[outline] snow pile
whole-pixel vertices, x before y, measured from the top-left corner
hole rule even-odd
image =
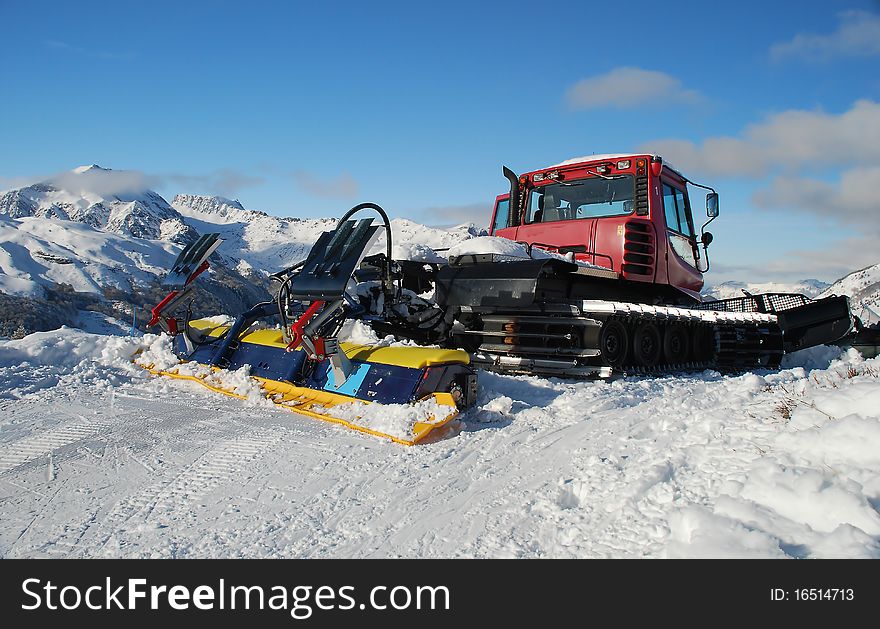
[[[313,411],[341,419],[358,426],[404,440],[413,440],[415,423],[440,423],[455,411],[448,406],[437,403],[436,399],[431,397],[414,404],[374,404],[358,401],[338,405],[331,408],[313,407]]]
[[[225,370],[215,370],[210,367],[194,362],[181,362],[172,349],[172,338],[166,335],[155,336],[146,341],[141,352],[134,358],[135,362],[145,368],[164,371],[171,373],[198,378],[209,385],[246,398],[250,404],[263,405],[271,405],[258,381],[250,376],[250,364],[233,371]]]
[[[433,346],[420,345],[410,339],[397,340],[393,335],[388,335],[382,338],[370,327],[361,321],[355,320],[347,320],[343,325],[338,335],[339,340],[345,342],[360,345],[370,345],[374,347],[437,347]]]
[[[244,396],[251,403],[268,403],[258,382],[250,377],[248,365],[236,371],[215,371],[196,363],[182,363],[172,350],[172,339],[166,335],[148,334],[138,338],[92,334],[65,327],[55,331],[35,333],[21,339],[0,342],[0,397],[19,398],[56,386],[88,385],[101,389],[111,388],[129,379],[142,380],[150,377],[143,368],[151,368],[203,378],[210,385]]]
[[[523,244],[504,238],[489,236],[483,236],[471,239],[450,247],[446,253],[447,258],[466,255],[492,254],[503,258],[522,259],[530,259],[529,251]],[[533,249],[537,256],[546,253],[537,249]]]
[[[796,368],[800,367],[807,370],[822,370],[827,368],[834,361],[841,357],[841,348],[837,346],[826,346],[822,345],[783,355],[781,366],[784,369]]]
[[[244,365],[235,371],[221,370],[213,370],[200,364],[192,363],[179,364],[176,368],[172,368],[171,372],[194,376],[204,380],[209,385],[243,397],[252,405],[270,407],[273,403],[267,397],[259,382],[250,376],[250,365]]]
[[[438,254],[433,248],[421,243],[414,243],[406,242],[402,243],[394,242],[392,250],[392,255],[395,260],[407,260],[430,263],[445,263],[446,259]]]
[[[34,333],[21,339],[0,342],[0,368],[38,366],[50,366],[62,369],[76,369],[89,362],[118,367],[128,364],[136,351],[146,343],[150,343],[157,339],[156,335],[146,335],[143,340],[114,336],[104,336],[86,333],[79,330],[63,327],[54,331]]]
[[[376,333],[370,326],[359,320],[346,320],[337,336],[341,341],[363,345],[378,345],[381,341]]]
[[[862,360],[853,351],[824,371],[813,371],[806,377],[783,383],[785,378],[766,376],[777,402],[775,408],[783,427],[760,446],[760,453],[740,475],[726,479],[711,506],[690,506],[677,510],[670,519],[671,535],[668,556],[715,556],[880,557],[880,514],[877,509],[880,485],[880,362]]]
[[[217,326],[231,326],[235,321],[235,317],[227,314],[220,314],[216,315],[205,317],[200,318],[200,321],[205,321]]]
[[[176,354],[173,352],[172,341],[171,337],[164,335],[150,335],[145,341],[141,351],[134,358],[135,362],[143,367],[160,370],[169,370],[177,366],[180,361]]]
[[[0,398],[22,398],[56,386],[68,387],[91,386],[101,389],[107,389],[141,371],[131,364],[132,356],[155,339],[155,335],[147,335],[141,338],[96,335],[65,327],[53,331],[34,333],[21,339],[0,342]]]
[[[530,251],[524,244],[504,238],[489,236],[480,236],[462,242],[449,248],[446,253],[447,259],[456,256],[490,254],[495,256],[498,261],[513,261],[526,259],[557,259],[569,262],[573,262],[581,266],[592,268],[605,268],[575,259],[573,254],[562,255],[542,249],[538,247],[532,247]]]

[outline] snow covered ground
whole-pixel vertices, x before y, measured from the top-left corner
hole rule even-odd
[[[478,406],[464,415],[461,432],[441,442],[406,448],[267,406],[265,402],[232,400],[186,382],[154,378],[129,362],[132,352],[150,341],[63,329],[0,343],[0,555],[7,557],[704,557],[880,557],[880,362],[824,347],[789,357],[784,371],[728,376],[713,373],[586,382],[482,374]]]

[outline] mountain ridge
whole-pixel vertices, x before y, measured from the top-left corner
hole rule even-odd
[[[52,179],[5,192],[0,197],[0,214],[15,218],[33,217],[66,220],[83,223],[103,231],[139,238],[162,239],[185,245],[197,238],[198,234],[162,196],[149,189],[137,190],[127,184],[135,178],[125,174],[126,171],[115,171],[95,165],[79,167]],[[122,173],[120,177],[111,173]]]

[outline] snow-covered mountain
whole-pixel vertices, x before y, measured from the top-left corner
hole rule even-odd
[[[155,304],[168,291],[159,284],[184,245],[198,237],[199,232],[159,194],[145,188],[140,176],[88,165],[46,181],[0,194],[0,336],[20,330],[27,331],[50,329],[64,323],[77,326],[83,319],[83,309],[131,319],[133,309],[139,322],[147,315],[143,310]],[[207,310],[237,312],[268,296],[261,279],[235,270],[237,261],[218,256],[196,290],[198,300]]]
[[[183,246],[198,237],[200,225],[191,223],[157,193],[144,187],[145,183],[141,176],[91,165],[78,168],[45,181],[4,193],[0,198],[0,292],[8,295],[41,299],[54,287],[66,285],[74,292],[101,295],[109,288],[130,295],[155,284],[164,276]],[[218,259],[217,272],[235,268],[238,260]]]
[[[271,216],[263,212],[245,209],[239,202],[215,196],[177,195],[172,202],[173,208],[183,216],[186,221],[201,233],[218,232],[224,240],[220,253],[243,262],[238,268],[242,272],[244,265],[263,272],[272,273],[303,259],[322,232],[334,229],[338,218],[304,218]],[[397,258],[408,259],[418,254],[418,248],[427,246],[433,249],[443,249],[483,233],[472,224],[465,224],[450,228],[429,227],[404,219],[392,219],[393,256]],[[384,250],[384,237],[374,245],[376,251]]]
[[[831,286],[827,283],[814,279],[806,279],[795,282],[753,282],[729,281],[716,284],[707,284],[704,288],[702,295],[716,299],[730,299],[744,296],[744,291],[755,294],[772,292],[777,293],[801,293],[813,299]]]
[[[45,289],[60,284],[70,285],[74,291],[99,294],[108,286],[128,293],[155,281],[165,273],[182,246],[203,233],[218,232],[225,241],[217,255],[226,266],[253,280],[302,260],[321,233],[334,228],[337,218],[282,218],[243,208],[240,202],[216,196],[177,195],[171,204],[124,172],[93,166],[81,167],[50,180],[0,194],[0,293],[40,298],[45,296]],[[392,220],[396,257],[410,257],[419,244],[443,249],[480,233],[471,224],[449,229],[428,227],[403,219]]]
[[[867,324],[880,322],[880,263],[875,265],[850,273],[829,286],[820,296],[835,295],[850,295],[853,311]]]
[[[64,219],[35,216],[16,218],[0,215],[0,292],[12,295],[43,298],[47,289],[59,284],[69,284],[75,291],[100,294],[104,288],[110,287],[129,292],[154,281],[167,271],[180,251],[180,246],[168,241],[136,238],[98,229],[88,224]]]
[[[80,222],[102,231],[138,238],[157,239],[185,244],[198,237],[195,231],[158,193],[139,187],[135,178],[122,171],[115,171],[94,165],[80,167],[50,180],[6,192],[0,196],[0,214],[13,218],[37,217]]]
[[[332,229],[336,223],[336,219],[302,219],[271,216],[263,212],[245,209],[239,202],[219,197],[191,195],[177,195],[172,202],[173,208],[192,226],[201,233],[219,233],[224,241],[218,252],[222,255],[240,262],[239,269],[249,268],[271,274],[304,258],[311,246],[322,232]]]
[[[265,298],[265,276],[302,260],[321,233],[336,226],[336,218],[303,219],[278,217],[244,208],[240,202],[213,196],[178,195],[170,205],[160,194],[148,189],[142,176],[92,165],[79,168],[46,181],[0,194],[0,318],[0,335],[23,326],[28,332],[68,320],[73,324],[82,317],[77,310],[98,308],[115,315],[120,309],[102,305],[111,301],[139,309],[161,299],[159,283],[184,245],[204,233],[219,232],[225,241],[213,258],[212,269],[199,285],[199,298],[206,307],[232,313],[242,310],[244,305]],[[409,258],[420,255],[426,246],[440,250],[481,233],[471,224],[449,229],[428,227],[403,219],[392,220],[396,257]],[[383,239],[376,243],[376,252],[385,247]]]

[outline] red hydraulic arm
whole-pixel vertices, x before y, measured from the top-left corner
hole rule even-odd
[[[162,317],[162,312],[178,299],[183,297],[191,283],[202,273],[209,268],[209,263],[205,260],[190,276],[186,281],[184,289],[180,291],[176,290],[171,291],[168,295],[151,310],[151,319],[147,325],[147,329],[159,323]],[[177,320],[173,317],[167,317],[166,321],[169,333],[173,335],[177,333]]]
[[[325,305],[325,301],[318,300],[311,303],[309,307],[299,319],[291,325],[291,330],[292,340],[287,346],[287,351],[292,351],[301,345],[304,335],[304,328],[315,314]]]

